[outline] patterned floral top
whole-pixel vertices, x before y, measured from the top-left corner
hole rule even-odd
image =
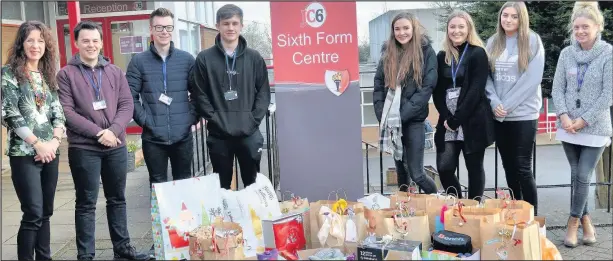
[[[57,91],[50,90],[44,82],[41,73],[37,72],[30,72],[31,81],[19,83],[8,66],[3,66],[1,73],[2,84],[1,88],[2,92],[2,125],[6,127],[8,131],[7,140],[8,145],[6,149],[6,155],[11,156],[35,156],[36,152],[33,147],[18,136],[13,130],[23,127],[28,127],[36,137],[42,141],[50,141],[53,137],[53,128],[65,128],[65,118],[62,107],[59,101]]]

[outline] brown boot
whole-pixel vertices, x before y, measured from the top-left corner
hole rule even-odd
[[[581,222],[583,229],[583,244],[588,245],[592,245],[597,242],[595,229],[591,221],[591,218],[587,215],[586,215],[581,218]]]
[[[564,241],[564,245],[570,248],[573,248],[577,246],[578,237],[577,233],[578,233],[579,222],[579,218],[571,217],[570,216],[568,222],[567,227],[567,231],[566,236]]]

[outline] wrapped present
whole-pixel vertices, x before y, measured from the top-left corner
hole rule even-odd
[[[240,260],[244,259],[243,246],[244,242],[241,228],[239,224],[230,222],[222,222],[207,226],[201,226],[189,233],[190,238],[189,243],[189,248],[190,260]]]
[[[378,237],[373,240],[369,238],[357,246],[357,260],[421,260],[422,243],[419,241],[413,241],[397,239],[393,239],[391,235],[387,235],[382,237]]]
[[[305,229],[303,221],[303,216],[299,213],[292,214],[286,214],[276,218],[268,219],[261,219],[264,239],[264,247],[268,250],[273,249],[277,249],[279,253],[286,251],[294,255],[300,250],[306,249]]]

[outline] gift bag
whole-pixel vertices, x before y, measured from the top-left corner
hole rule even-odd
[[[471,237],[472,245],[474,249],[480,249],[482,244],[481,233],[482,229],[493,227],[500,222],[500,209],[491,209],[479,207],[464,207],[461,203],[456,206],[446,211],[445,210],[443,223],[445,230],[467,235]]]
[[[483,246],[481,250],[482,260],[539,260],[542,258],[541,251],[541,236],[539,230],[539,226],[537,222],[527,222],[516,223],[509,221],[496,224],[495,226],[482,228],[481,233],[481,237],[483,240]]]
[[[529,203],[525,201],[521,200],[513,200],[512,192],[509,188],[511,195],[500,190],[496,192],[500,199],[486,199],[484,202],[484,206],[487,208],[497,208],[501,209],[501,220],[513,219],[519,222],[529,222],[534,220],[534,207]]]
[[[240,260],[244,259],[243,246],[242,229],[237,223],[227,222],[219,222],[213,225],[201,226],[191,232],[190,233],[189,252],[191,260]]]
[[[307,248],[311,248],[312,245],[311,240],[311,235],[310,208],[308,198],[304,198],[296,197],[292,192],[290,196],[287,200],[284,197],[280,203],[280,207],[282,214],[300,214],[302,218],[304,225],[304,235],[306,242]]]
[[[342,229],[344,241],[352,243],[362,239],[366,234],[365,230],[364,207],[363,203],[353,202],[348,202],[344,199],[338,199],[338,193],[334,191],[329,194],[336,194],[337,200],[322,200],[314,202],[310,204],[310,212],[311,242],[313,248],[325,247],[321,243],[318,234],[322,233],[321,236],[326,235],[325,231],[342,233],[338,230]],[[333,242],[335,238],[334,236],[331,238],[327,238],[325,242]],[[330,247],[337,246],[341,241],[336,240]],[[325,213],[336,213],[336,215],[329,215]],[[329,228],[327,226],[336,226]]]
[[[412,213],[402,213],[405,211],[395,211],[396,215],[384,218],[384,226],[388,235],[392,235],[393,239],[416,241],[422,242],[422,248],[427,249],[431,246],[431,235],[429,230],[428,215],[423,211],[416,211]]]
[[[432,199],[428,200],[427,205],[426,212],[428,216],[429,228],[430,233],[434,233],[444,229],[444,226],[442,220],[444,220],[444,212],[460,203],[467,207],[472,207],[477,206],[479,202],[475,200],[469,199],[459,199],[452,195],[448,195],[448,196],[437,194]]]
[[[541,234],[540,237],[541,244],[541,248],[542,254],[541,252],[542,259],[540,260],[563,260],[563,259],[558,249],[551,241]]]
[[[152,229],[153,240],[155,256],[157,260],[189,259],[189,232],[201,225],[203,223],[209,223],[217,219],[222,218],[222,203],[219,195],[221,192],[218,174],[211,174],[206,176],[153,184],[152,186],[151,207]]]
[[[261,253],[265,251],[262,224],[261,220],[265,218],[272,218],[281,215],[280,207],[277,196],[268,177],[262,174],[258,173],[256,178],[256,182],[239,191],[226,190],[222,190],[221,195],[225,221],[237,223],[242,227],[243,231],[244,246],[243,250],[246,257],[251,257],[256,255],[256,253]]]
[[[409,187],[408,192],[399,191],[395,193],[390,196],[390,208],[397,208],[400,203],[407,203],[410,207],[416,209],[414,210],[419,210],[426,211],[430,200],[434,199],[435,197],[434,195],[424,194],[416,194],[417,188],[415,187],[410,187],[406,185],[403,185],[400,187],[405,186]]]
[[[364,204],[365,208],[373,209],[374,210],[391,208],[390,207],[391,200],[389,198],[378,193],[375,193],[357,200],[360,203]]]

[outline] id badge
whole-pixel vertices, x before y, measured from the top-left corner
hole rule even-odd
[[[46,123],[48,120],[46,115],[44,114],[38,114],[40,115],[36,116],[36,121],[39,125],[42,124]]]
[[[172,98],[162,93],[159,99],[159,101],[160,101],[165,104],[168,105],[170,105],[172,101]]]
[[[105,100],[101,100],[93,102],[93,107],[95,111],[100,110],[105,109],[107,108]]]
[[[237,92],[234,90],[230,90],[224,93],[224,95],[225,99],[229,101],[234,100],[238,98]]]
[[[448,94],[448,99],[455,99],[459,97],[460,90],[458,88],[454,88],[454,89],[448,91],[447,96]]]

